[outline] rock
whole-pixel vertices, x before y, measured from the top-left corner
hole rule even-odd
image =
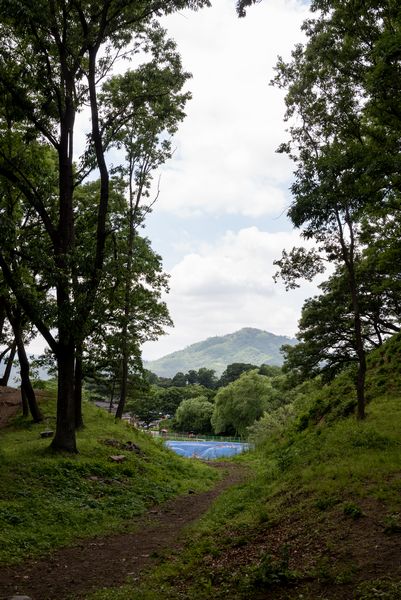
[[[142,452],[139,446],[133,442],[129,441],[124,445],[125,450],[133,451],[138,454],[142,454]]]
[[[121,448],[122,444],[118,440],[114,439],[106,439],[102,441],[106,445],[112,446],[114,447]]]
[[[40,437],[43,438],[48,438],[53,436],[54,435],[54,431],[48,430],[46,431],[40,432]]]
[[[112,462],[121,463],[125,461],[126,460],[126,456],[124,455],[112,455],[108,457]]]
[[[6,600],[31,600],[31,598],[25,595],[16,595],[12,596],[11,596]]]

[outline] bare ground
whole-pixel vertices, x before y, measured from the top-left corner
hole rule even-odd
[[[245,470],[237,465],[218,463],[215,468],[225,469],[225,475],[212,490],[202,493],[191,493],[175,498],[160,506],[154,508],[136,522],[137,528],[135,533],[112,535],[85,540],[71,547],[63,548],[39,559],[26,561],[22,565],[0,566],[0,595],[2,599],[14,594],[28,595],[32,600],[66,600],[72,596],[83,598],[91,591],[104,587],[112,587],[124,584],[128,577],[139,578],[142,571],[156,563],[164,551],[173,552],[181,549],[184,543],[183,529],[196,520],[209,508],[214,499],[226,489],[242,481],[245,476]]]
[[[0,428],[5,426],[12,417],[16,415],[21,405],[21,395],[20,390],[10,387],[4,386],[0,386]]]

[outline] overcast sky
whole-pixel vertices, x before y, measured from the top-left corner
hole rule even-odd
[[[144,344],[144,359],[153,359],[210,336],[226,334],[248,326],[290,336],[295,334],[303,300],[315,293],[315,286],[306,285],[300,290],[286,293],[282,286],[274,284],[271,276],[276,270],[272,262],[281,256],[281,250],[299,244],[299,237],[284,215],[291,200],[289,192],[293,167],[288,158],[274,152],[279,144],[288,138],[285,132],[283,92],[269,86],[278,54],[288,58],[295,44],[303,39],[300,27],[307,14],[307,3],[295,0],[265,0],[249,9],[246,19],[237,19],[234,0],[214,0],[212,9],[176,14],[165,20],[164,24],[178,45],[184,66],[193,76],[188,85],[193,97],[187,107],[187,116],[175,138],[175,155],[162,170],[160,197],[147,223],[146,233],[152,241],[153,248],[162,255],[165,268],[170,274],[170,293],[166,298],[175,327],[157,342]]]

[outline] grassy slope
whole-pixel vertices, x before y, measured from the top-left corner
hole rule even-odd
[[[74,456],[53,454],[48,450],[49,440],[40,438],[39,433],[46,428],[42,425],[32,425],[20,418],[15,420],[14,425],[0,431],[0,563],[18,562],[29,556],[39,555],[53,548],[68,544],[80,538],[110,531],[117,532],[135,526],[129,520],[145,511],[147,507],[191,488],[204,489],[216,478],[216,473],[204,465],[189,462],[164,449],[146,434],[137,433],[123,423],[115,423],[108,413],[87,404],[85,408],[85,429],[77,434],[80,454]],[[140,453],[104,444],[107,439],[118,440],[123,444],[130,440],[139,446]],[[54,418],[54,401],[50,398],[43,408],[51,423]],[[109,457],[116,454],[128,457],[122,464],[112,463]]]
[[[332,385],[315,392],[304,415],[290,430],[268,441],[257,453],[239,458],[253,465],[254,476],[248,483],[226,493],[191,533],[191,541],[183,554],[163,564],[137,589],[127,586],[118,590],[100,592],[92,598],[107,600],[155,600],[162,593],[168,599],[249,598],[293,599],[396,600],[401,598],[401,476],[401,339],[398,335],[370,356],[368,383],[369,402],[366,422],[358,423],[353,415],[346,416],[353,404],[353,389],[348,375],[342,374]]]

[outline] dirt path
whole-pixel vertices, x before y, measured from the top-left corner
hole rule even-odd
[[[216,464],[216,468],[224,468],[227,472],[221,481],[211,490],[205,493],[189,494],[173,499],[150,512],[138,520],[138,531],[134,533],[99,537],[85,541],[73,547],[64,548],[38,560],[31,560],[17,566],[0,567],[0,600],[14,593],[25,594],[33,600],[66,600],[73,595],[82,598],[89,592],[102,587],[111,587],[123,584],[128,576],[138,577],[143,569],[155,563],[162,550],[176,550],[182,547],[184,538],[183,533],[184,527],[197,520],[210,506],[214,499],[226,489],[244,480],[246,476],[245,470],[236,464]]]

